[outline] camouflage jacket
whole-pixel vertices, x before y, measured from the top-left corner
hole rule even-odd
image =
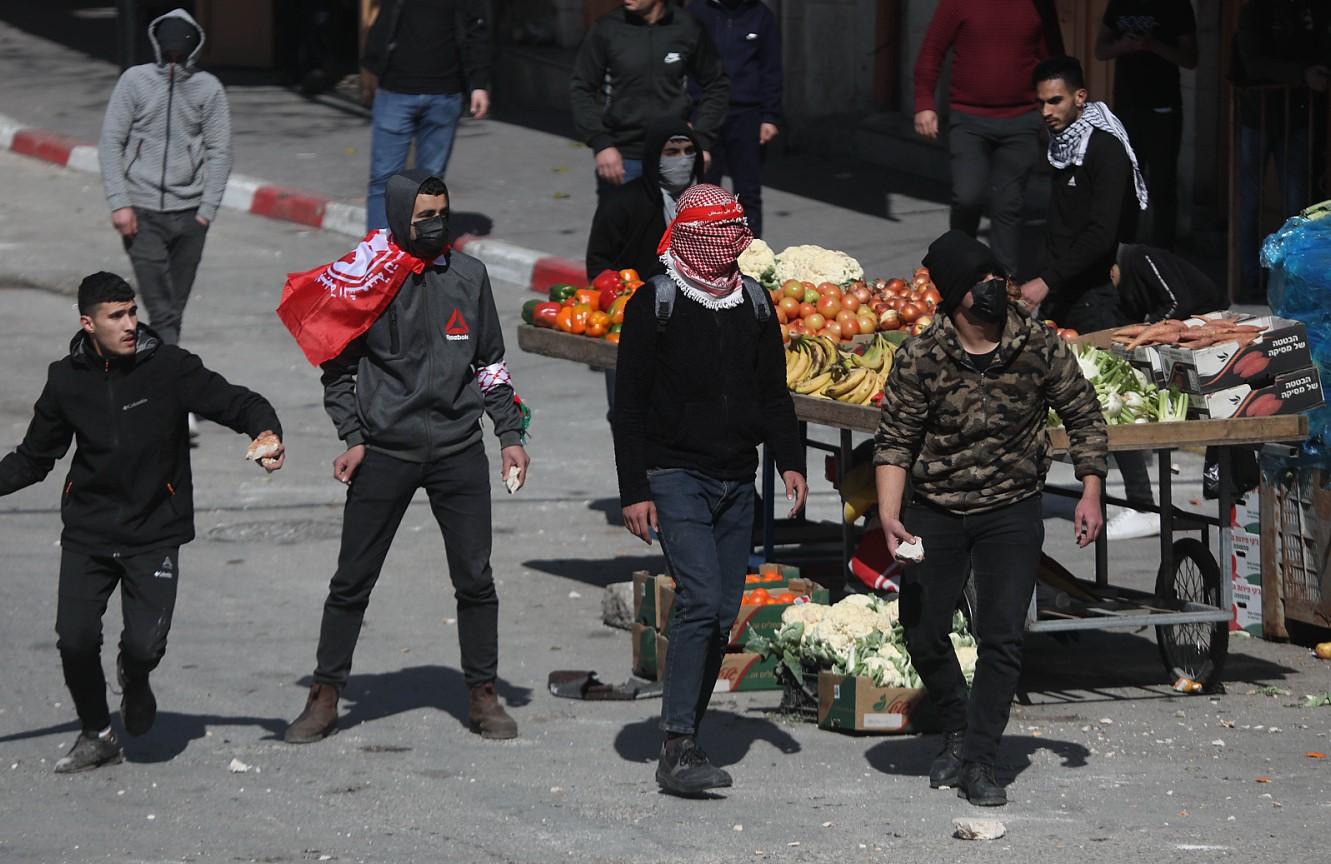
[[[1000,508],[1040,492],[1052,460],[1047,432],[1048,410],[1052,407],[1065,422],[1077,477],[1107,474],[1107,431],[1092,384],[1085,379],[1070,348],[1047,327],[1012,308],[997,353],[984,373],[979,371],[961,345],[950,317],[941,315],[924,335],[908,340],[897,353],[885,392],[875,444],[875,464],[900,466],[909,472],[915,498],[951,512],[974,513]]]

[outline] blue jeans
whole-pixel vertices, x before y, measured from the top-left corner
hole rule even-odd
[[[657,511],[660,540],[668,569],[676,584],[663,686],[662,731],[679,734],[695,734],[705,712],[719,674],[730,631],[740,608],[752,539],[755,493],[752,479],[744,481],[720,480],[686,469],[657,469],[648,472],[653,501]]]
[[[642,159],[623,158],[624,179],[622,184],[626,184],[641,177],[643,172]],[[614,184],[609,183],[596,174],[597,190],[598,196],[618,187]]]
[[[370,175],[367,200],[367,230],[387,227],[384,199],[384,190],[388,179],[406,168],[407,158],[414,138],[416,146],[415,166],[442,178],[446,170],[463,107],[462,94],[404,94],[380,88],[375,94],[373,106]]]

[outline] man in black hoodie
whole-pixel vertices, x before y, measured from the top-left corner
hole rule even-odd
[[[701,180],[704,164],[700,140],[685,120],[663,116],[651,122],[644,139],[644,153],[659,154],[659,159],[644,159],[642,176],[610,190],[599,199],[588,240],[586,259],[589,282],[605,270],[636,269],[643,281],[666,271],[656,249],[676,209],[676,202],[685,189]]]
[[[348,485],[339,562],[324,607],[314,680],[303,712],[285,731],[287,743],[312,743],[334,732],[339,694],[346,683],[369,598],[400,522],[417,489],[425,488],[445,541],[449,575],[455,587],[462,668],[470,694],[469,725],[486,738],[515,738],[518,728],[497,700],[495,687],[498,659],[498,600],[490,563],[492,537],[489,475],[480,419],[488,414],[502,448],[502,479],[523,484],[529,462],[523,446],[524,418],[505,365],[502,331],[486,269],[479,260],[455,251],[445,254],[449,197],[443,180],[417,168],[392,177],[386,185],[386,211],[393,242],[417,259],[432,262],[421,272],[407,277],[390,304],[366,332],[324,367],[325,408],[348,449],[334,461],[334,478]]]
[[[271,473],[282,466],[281,428],[272,406],[261,396],[205,368],[197,355],[161,341],[149,327],[138,323],[134,292],[121,277],[100,271],[82,280],[78,294],[81,328],[72,341],[69,355],[49,365],[48,378],[22,443],[0,462],[0,497],[43,480],[76,439],[77,447],[62,491],[62,546],[56,628],[64,673],[82,728],[72,750],[54,766],[57,773],[74,773],[121,761],[120,747],[110,725],[101,660],[102,618],[111,594],[120,583],[123,621],[117,670],[123,693],[121,717],[128,734],[144,735],[155,721],[156,701],[147,679],[164,655],[179,578],[179,547],[194,538],[192,486],[186,414],[192,412],[250,436],[269,449],[261,465]]]
[[[577,54],[569,88],[577,135],[594,150],[599,194],[642,175],[644,154],[644,135],[649,119],[664,114],[686,121],[694,109],[687,88],[691,80],[702,93],[693,121],[704,153],[710,149],[726,118],[729,88],[723,65],[710,38],[696,19],[662,0],[625,0],[623,7],[606,14],[592,25]]]

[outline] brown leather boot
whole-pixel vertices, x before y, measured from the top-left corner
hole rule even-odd
[[[337,719],[338,689],[332,685],[316,683],[311,686],[304,710],[285,730],[284,739],[287,743],[298,744],[313,743],[327,737],[335,731]]]
[[[494,682],[489,682],[470,687],[469,700],[469,722],[471,730],[488,739],[510,739],[518,736],[517,724],[506,712],[497,697]]]

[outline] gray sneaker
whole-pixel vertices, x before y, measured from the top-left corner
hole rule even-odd
[[[64,757],[57,761],[53,772],[62,774],[86,772],[105,765],[122,763],[123,753],[113,732],[105,739],[94,733],[81,732],[73,746]]]

